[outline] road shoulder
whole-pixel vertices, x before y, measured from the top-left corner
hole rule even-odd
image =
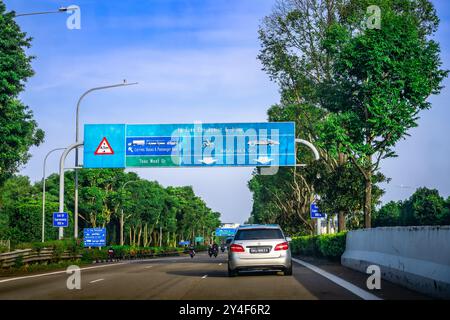
[[[420,293],[408,289],[388,281],[381,279],[381,290],[369,290],[366,285],[366,282],[369,275],[342,266],[339,262],[331,261],[325,259],[305,256],[295,256],[294,258],[304,261],[333,275],[342,279],[384,300],[430,300],[431,298]]]

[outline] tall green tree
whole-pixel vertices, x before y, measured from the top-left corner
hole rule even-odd
[[[438,189],[418,188],[410,198],[403,203],[401,210],[401,223],[404,225],[434,225],[445,224],[447,222],[449,213],[444,199],[439,194]]]
[[[397,226],[401,225],[401,215],[403,203],[401,201],[397,202],[393,201],[390,201],[375,212],[373,219],[373,225],[374,227]]]
[[[269,121],[296,121],[296,136],[312,142],[318,147],[321,159],[319,164],[313,164],[310,160],[310,150],[302,146],[298,148],[298,161],[309,164],[305,168],[280,168],[278,175],[271,177],[259,177],[257,171],[249,185],[254,195],[253,220],[260,222],[276,222],[288,225],[298,225],[297,231],[311,233],[314,229],[314,222],[309,217],[309,208],[317,193],[321,196],[330,216],[337,213],[339,220],[338,226],[340,231],[345,229],[345,214],[359,211],[361,199],[354,191],[360,187],[360,178],[354,173],[356,170],[344,153],[330,149],[319,143],[320,136],[320,124],[330,113],[324,107],[329,96],[324,94],[323,84],[332,80],[332,56],[322,47],[328,27],[340,19],[341,10],[344,0],[279,0],[276,4],[272,13],[264,19],[259,31],[261,50],[258,57],[271,79],[279,85],[281,97],[280,103],[271,107],[268,111]],[[339,184],[339,188],[330,188],[333,183]]]
[[[0,239],[9,239],[15,242],[19,242],[40,241],[41,237],[42,209],[42,201],[40,189],[31,184],[28,177],[20,176],[13,176],[4,183],[0,190]],[[48,213],[57,211],[58,203],[51,198],[47,198],[46,208]],[[56,228],[47,227],[45,235],[46,239],[56,239],[57,235]],[[52,218],[51,214],[46,214],[46,226],[52,226]]]
[[[371,228],[371,219],[374,175],[380,169],[380,162],[384,159],[396,156],[394,148],[397,142],[408,135],[408,130],[416,126],[420,111],[431,108],[431,104],[426,100],[430,95],[439,93],[442,81],[448,72],[441,69],[440,51],[439,46],[431,37],[438,27],[439,20],[431,3],[426,0],[350,0],[345,2],[341,19],[328,27],[324,45],[331,56],[333,76],[323,85],[324,105],[330,112],[320,129],[321,139],[328,142],[323,146],[329,150],[348,155],[351,161],[357,166],[365,181],[364,194],[364,207],[365,227]],[[378,5],[381,10],[381,28],[368,29],[364,22],[368,19],[366,10],[369,5]]]
[[[380,226],[411,226],[434,225],[450,225],[450,203],[442,197],[436,189],[430,189],[423,187],[417,189],[407,200],[395,202],[391,201],[375,211],[374,216],[373,225],[377,227]]]
[[[33,71],[31,67],[31,61],[33,57],[27,55],[25,50],[31,46],[31,39],[25,34],[14,20],[15,13],[11,12],[6,12],[5,4],[0,0],[0,142],[0,185],[9,177],[18,170],[19,167],[27,162],[30,156],[28,151],[30,147],[39,145],[44,140],[44,132],[37,128],[37,124],[33,117],[32,111],[19,100],[18,96],[24,89],[25,83],[29,77],[33,76]]]

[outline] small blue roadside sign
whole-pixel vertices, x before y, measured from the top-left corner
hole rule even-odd
[[[84,235],[84,247],[105,247],[106,245],[106,229],[104,228],[85,228],[83,233]]]
[[[316,203],[312,202],[310,206],[310,216],[312,219],[317,218],[325,218],[326,216],[325,214],[320,212],[318,207]]]
[[[53,213],[53,227],[68,227],[68,213],[64,212],[57,212]]]
[[[215,235],[218,237],[233,237],[235,235],[236,229],[232,228],[216,228]]]

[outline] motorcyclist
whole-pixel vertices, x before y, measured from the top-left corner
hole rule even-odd
[[[211,257],[213,253],[213,245],[211,242],[208,246],[208,255]]]
[[[189,253],[192,259],[195,255],[195,248],[193,244],[190,244],[189,247]]]
[[[214,243],[212,246],[212,254],[216,257],[217,257],[218,251],[219,249],[218,244]]]
[[[108,252],[108,261],[113,262],[113,261],[115,257],[115,253],[113,248],[111,247],[109,247]]]

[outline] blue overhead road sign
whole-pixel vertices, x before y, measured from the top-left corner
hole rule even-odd
[[[219,237],[231,237],[235,235],[236,231],[236,229],[232,228],[216,228],[215,235]]]
[[[197,124],[149,124],[137,125],[115,124],[91,124],[85,125],[84,134],[84,168],[91,168],[160,167],[194,167],[217,166],[292,166],[296,165],[295,142],[295,122],[266,122],[264,123],[219,123]]]

